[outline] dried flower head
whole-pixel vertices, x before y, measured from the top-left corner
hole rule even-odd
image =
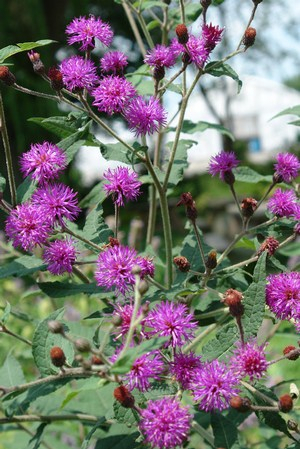
[[[275,255],[274,254],[276,250],[277,250],[279,246],[279,242],[273,237],[267,237],[263,243],[260,246],[257,252],[257,255],[261,255],[265,250],[267,252],[269,256]]]

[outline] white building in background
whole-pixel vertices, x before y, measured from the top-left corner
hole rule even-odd
[[[213,89],[209,96],[210,100],[220,117],[225,117],[226,105],[226,97],[231,96],[230,109],[230,125],[228,126],[237,140],[247,141],[248,146],[248,158],[254,162],[263,162],[274,157],[274,153],[286,151],[295,142],[300,131],[298,127],[287,123],[296,119],[295,116],[283,116],[270,120],[276,115],[283,110],[300,104],[300,92],[268,79],[251,76],[242,76],[243,85],[239,95],[237,91],[237,83],[229,78],[222,77],[222,83],[226,82],[226,88]],[[222,147],[222,138],[220,133],[212,128],[205,131],[193,134],[184,134],[185,138],[197,141],[195,145],[188,150],[189,166],[185,175],[189,176],[206,171],[210,157],[221,151]],[[101,155],[98,147],[84,147],[77,156],[77,167],[83,174],[83,179],[87,186],[102,178],[103,173],[107,168],[121,165],[117,162],[108,162]],[[185,119],[190,120],[195,123],[201,121],[216,123],[216,118],[211,112],[206,102],[201,94],[196,92],[192,95]],[[133,141],[133,135],[122,123],[118,122],[116,131],[121,133],[124,140]],[[179,96],[169,92],[166,103],[174,113],[173,100],[177,104]],[[112,143],[114,139],[106,135],[99,135],[99,140],[105,143]],[[172,138],[172,133],[168,133],[168,140]]]

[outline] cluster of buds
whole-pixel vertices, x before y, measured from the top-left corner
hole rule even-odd
[[[178,201],[177,206],[184,205],[186,208],[187,218],[189,218],[194,224],[197,217],[197,214],[196,205],[190,192],[186,192],[188,193],[183,193],[181,194],[179,202]]]
[[[174,257],[173,261],[174,263],[181,272],[188,272],[190,269],[190,263],[186,257],[182,256],[176,256],[178,257]]]

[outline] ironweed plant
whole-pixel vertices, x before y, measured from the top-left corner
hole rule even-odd
[[[134,72],[127,72],[127,55],[113,47],[114,33],[110,24],[95,16],[76,17],[66,27],[67,41],[74,53],[51,68],[46,69],[36,48],[52,43],[48,40],[12,45],[0,50],[1,94],[12,88],[19,92],[21,102],[24,94],[55,101],[68,115],[33,119],[37,123],[53,133],[53,140],[33,143],[20,157],[19,164],[25,182],[16,185],[2,99],[0,103],[0,127],[6,163],[6,174],[2,172],[0,205],[5,221],[5,239],[2,243],[1,277],[24,277],[29,291],[27,300],[36,305],[47,302],[55,309],[38,323],[30,306],[26,313],[22,301],[13,306],[2,297],[1,338],[23,345],[15,358],[10,351],[0,371],[2,447],[55,448],[77,447],[86,448],[248,448],[253,440],[246,429],[255,429],[257,447],[299,448],[297,374],[294,379],[271,377],[272,366],[285,360],[299,372],[297,334],[300,330],[300,275],[292,261],[282,264],[285,248],[292,248],[299,233],[300,210],[296,180],[300,167],[300,161],[294,153],[282,152],[277,155],[273,175],[264,176],[241,164],[233,151],[222,150],[210,160],[207,171],[231,192],[240,219],[240,231],[221,254],[209,246],[199,226],[196,202],[190,192],[184,192],[176,199],[178,209],[186,212],[187,226],[180,247],[173,248],[173,232],[169,204],[175,186],[180,186],[187,163],[187,150],[196,142],[182,137],[182,133],[194,133],[202,129],[203,122],[192,123],[184,118],[191,98],[203,77],[231,77],[241,89],[241,81],[227,61],[250,50],[257,32],[251,25],[261,1],[252,1],[253,9],[235,50],[215,61],[213,54],[227,32],[219,26],[208,22],[210,9],[221,3],[202,0],[197,4],[180,0],[148,1],[114,0],[122,5],[133,30],[144,64]],[[100,147],[104,159],[118,161],[104,172],[103,179],[80,201],[75,190],[60,181],[60,177],[83,145]],[[138,245],[127,245],[120,217],[125,216],[127,205],[148,194],[149,206],[144,238]],[[36,74],[44,79],[47,92],[37,92],[20,85],[11,65],[4,65],[7,58],[26,51]],[[70,319],[62,302],[80,294],[94,305],[92,312],[76,321]],[[238,198],[235,188],[236,182],[268,183],[261,198]],[[282,323],[287,343],[278,354],[268,350],[268,344]],[[115,221],[109,226],[103,216],[103,201],[114,203]],[[242,261],[233,264],[228,256],[236,247],[249,249]],[[124,123],[133,136],[128,140],[116,131],[114,117]],[[266,219],[254,226],[250,222],[262,204],[266,205]],[[23,335],[17,320],[32,323],[33,332],[30,339]],[[21,365],[22,351],[33,367],[24,377]],[[104,144],[93,133],[99,131],[114,138],[114,143]],[[154,236],[159,225],[162,229],[161,245],[155,249]],[[154,26],[161,34],[161,43],[154,45],[151,32]],[[95,45],[102,46],[103,54],[100,60],[94,56]],[[170,91],[175,92],[171,106],[164,96]],[[220,132],[230,132],[221,126],[206,124]],[[298,107],[291,111],[300,115]]]

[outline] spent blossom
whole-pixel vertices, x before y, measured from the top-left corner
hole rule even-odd
[[[285,217],[290,217],[295,214],[296,206],[296,196],[294,191],[290,189],[286,190],[283,190],[279,188],[274,193],[270,198],[267,204],[268,210],[276,216],[280,218]]]
[[[154,400],[149,400],[148,404],[146,409],[141,410],[141,420],[139,425],[141,430],[145,437],[145,441],[153,447],[157,447],[160,449],[167,449],[182,445],[188,436],[191,424],[191,417],[188,406],[183,406],[177,399],[169,397],[163,397],[165,398]]]
[[[64,240],[56,240],[50,243],[45,249],[43,256],[44,261],[47,263],[47,267],[49,272],[55,275],[60,275],[66,272],[71,273],[75,262],[76,258],[77,251],[73,240],[67,238]]]
[[[58,177],[61,172],[67,167],[67,159],[64,151],[52,143],[45,141],[41,144],[32,144],[29,151],[22,154],[20,161],[21,170],[25,176],[30,175],[32,179],[33,179],[40,183],[46,183]]]
[[[100,63],[100,65],[102,72],[107,73],[113,73],[111,74],[116,75],[120,76],[123,75],[124,68],[128,65],[127,57],[123,52],[117,51],[110,51],[112,52],[108,52],[101,58]]]
[[[124,376],[124,380],[130,391],[136,388],[142,392],[146,391],[150,388],[150,384],[151,380],[159,380],[160,376],[164,370],[164,363],[160,355],[156,352],[151,352],[153,353],[144,354],[136,359],[133,363],[129,373]]]
[[[125,118],[128,123],[130,130],[134,132],[136,136],[145,135],[150,135],[159,130],[160,126],[165,126],[167,117],[166,111],[164,109],[157,98],[151,97],[147,102],[142,96],[138,96],[132,100],[126,109],[124,113]]]
[[[267,369],[268,364],[266,360],[264,345],[258,345],[254,340],[244,343],[238,342],[236,349],[234,350],[234,354],[230,361],[232,369],[236,374],[239,378],[249,376],[250,380],[259,379],[264,375]]]
[[[113,33],[111,29],[110,25],[102,21],[99,17],[97,18],[91,14],[88,18],[84,17],[74,18],[72,22],[67,26],[66,30],[66,34],[69,35],[68,40],[68,44],[71,45],[75,43],[81,43],[80,50],[84,51],[88,51],[94,49],[95,45],[95,39],[98,39],[103,45],[108,46],[111,44],[113,37]]]
[[[99,81],[98,77],[96,73],[96,67],[92,61],[88,59],[84,59],[83,57],[74,55],[62,61],[60,65],[60,69],[62,76],[63,81],[67,89],[71,91],[76,91],[86,89],[90,91],[95,88]]]
[[[278,182],[283,182],[290,183],[293,179],[297,178],[300,167],[300,162],[297,156],[293,154],[289,153],[279,153],[276,157],[277,162],[274,166],[275,171],[274,175],[274,179]]]
[[[103,176],[106,181],[109,181],[103,187],[107,195],[112,195],[114,203],[118,206],[124,206],[124,199],[128,201],[132,201],[137,199],[140,194],[140,187],[142,184],[138,179],[137,173],[127,167],[120,166],[115,169],[109,169],[104,172]]]
[[[154,309],[152,309],[146,318],[146,326],[154,329],[148,332],[149,336],[169,337],[170,338],[169,344],[174,347],[183,345],[194,336],[194,330],[197,326],[197,323],[193,319],[193,315],[188,313],[188,309],[186,305],[167,301],[159,303]]]
[[[131,82],[126,79],[122,77],[110,75],[102,78],[97,87],[91,92],[94,98],[93,105],[97,107],[99,111],[104,112],[110,115],[114,113],[121,113],[131,100],[137,93],[134,87]]]

